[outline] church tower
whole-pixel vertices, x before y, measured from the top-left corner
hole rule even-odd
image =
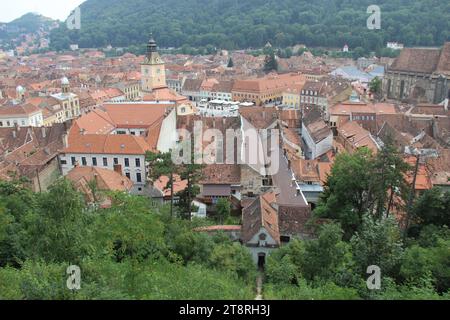
[[[164,62],[161,58],[157,50],[157,45],[152,36],[147,45],[147,50],[146,57],[144,62],[141,66],[141,73],[142,91],[147,92],[151,92],[155,89],[167,87],[166,82],[165,70],[165,66]]]

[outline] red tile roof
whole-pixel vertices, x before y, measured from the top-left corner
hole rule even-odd
[[[87,134],[81,135],[79,134],[75,136],[69,136],[69,144],[68,148],[63,149],[62,153],[91,154],[117,154],[138,155],[142,155],[152,148],[150,147],[143,137],[130,135],[120,135],[98,134]]]

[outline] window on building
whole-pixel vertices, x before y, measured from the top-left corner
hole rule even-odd
[[[142,183],[142,177],[141,173],[136,173],[136,181],[140,183],[141,181]]]
[[[141,167],[141,162],[139,158],[136,158],[135,161],[136,167]]]
[[[131,176],[129,172],[126,172],[125,174],[128,179],[131,179]]]
[[[72,166],[75,166],[76,164],[76,158],[75,157],[71,157],[71,162]]]
[[[103,159],[103,166],[107,167],[108,165],[108,160],[105,156]]]
[[[93,166],[97,166],[97,159],[98,158],[94,157],[92,159],[92,164]]]
[[[125,167],[129,167],[130,166],[129,162],[129,158],[125,158],[124,161]]]
[[[67,161],[65,160],[61,160],[61,164],[64,165],[68,164],[67,163]]]
[[[87,161],[86,157],[82,157],[82,164],[83,166],[87,166]]]
[[[114,158],[113,161],[114,161],[114,165],[118,165],[119,163],[119,162],[118,158]]]

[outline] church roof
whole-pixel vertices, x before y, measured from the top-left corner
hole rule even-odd
[[[389,69],[392,71],[396,71],[413,72],[431,74],[436,72],[450,75],[450,42],[447,42],[442,49],[411,48],[404,48]]]

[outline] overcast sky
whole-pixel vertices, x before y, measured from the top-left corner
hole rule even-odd
[[[35,12],[54,19],[65,20],[73,9],[86,0],[0,0],[0,22],[9,22],[29,12]]]

